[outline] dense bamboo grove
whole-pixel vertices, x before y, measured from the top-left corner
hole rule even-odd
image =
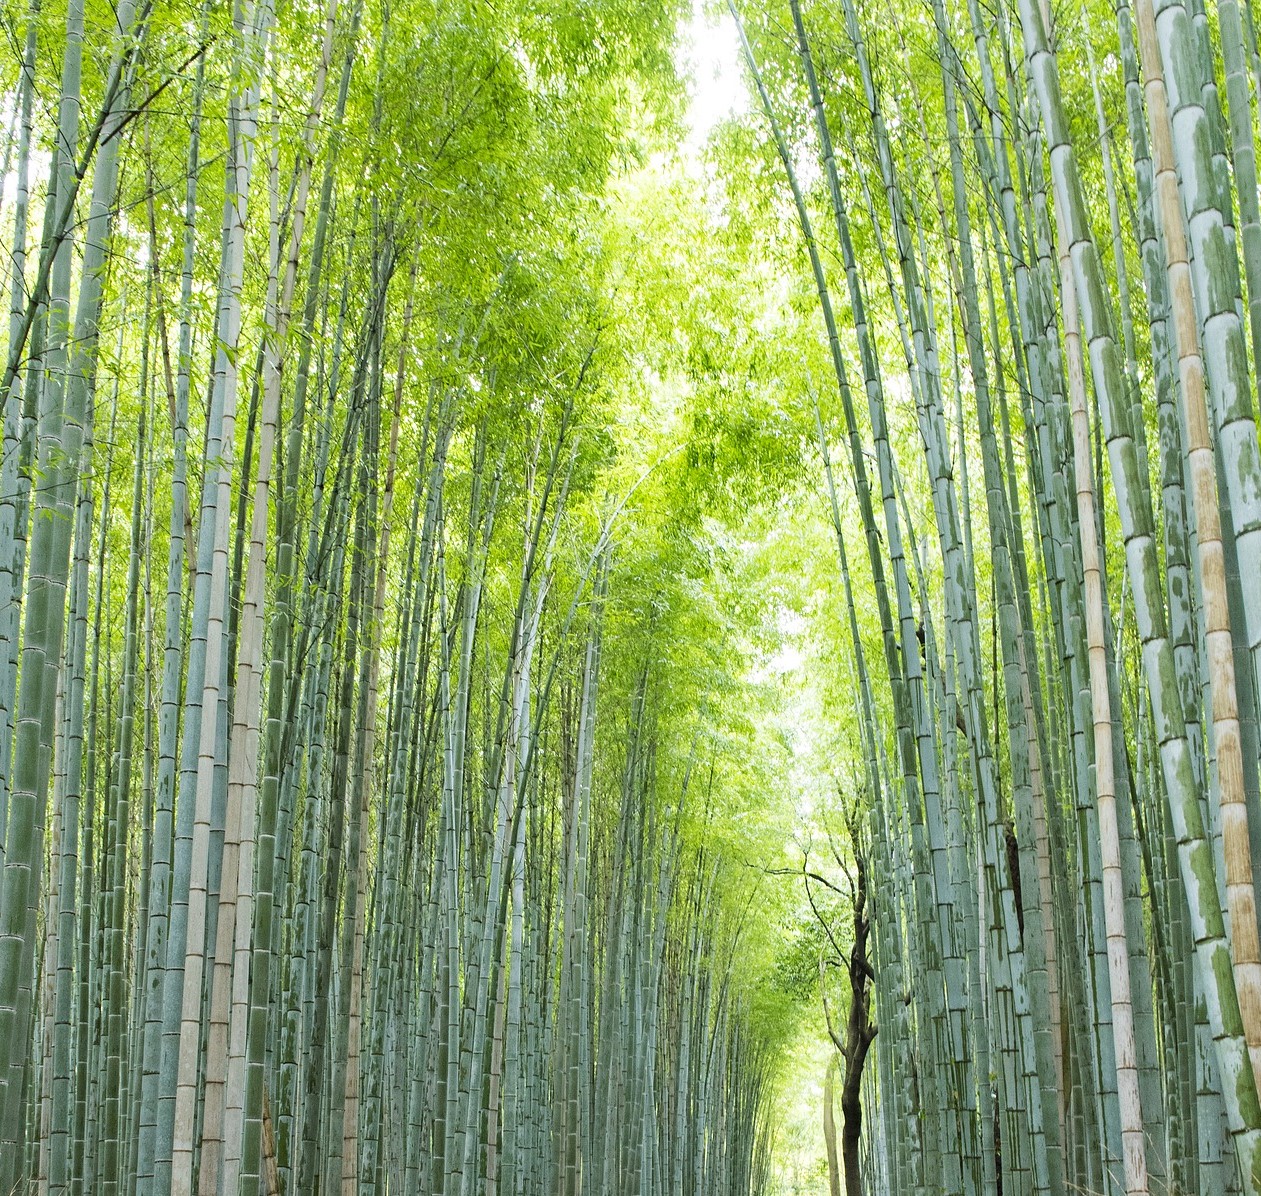
[[[1041,0],[733,0],[704,13],[653,0],[570,2],[15,0],[4,7],[0,224],[7,253],[0,531],[0,1192],[768,1195],[772,1193],[1261,1193],[1261,443],[1261,215],[1256,158],[1261,61],[1248,0],[1118,0],[1052,8]],[[680,46],[731,32],[726,116],[700,128]],[[814,1179],[789,1174],[800,1054],[820,1059]]]
[[[655,450],[618,443],[613,391],[622,333],[611,333],[595,203],[618,147],[629,92],[674,105],[673,13],[631,5],[578,20],[559,10],[368,4],[44,5],[7,12],[5,238],[11,263],[4,433],[0,963],[0,1192],[405,1192],[754,1191],[765,1177],[769,1044],[751,1019],[752,987],[732,964],[743,944],[738,862],[701,830],[728,817],[731,780],[700,685],[672,694],[684,602],[653,558],[651,526],[623,518],[633,495],[679,482],[654,474]]]
[[[762,140],[777,159],[781,211],[796,222],[830,353],[820,447],[848,464],[848,485],[827,470],[850,624],[862,758],[854,785],[869,825],[853,837],[868,874],[872,952],[844,959],[860,1036],[834,1034],[848,1084],[866,1084],[865,1146],[844,1167],[851,1190],[958,1192],[1261,1191],[1261,998],[1254,868],[1261,839],[1258,793],[1258,516],[1258,204],[1253,107],[1261,66],[1249,7],[1146,0],[1053,12],[1045,3],[803,6],[794,0],[784,12],[731,4],[762,111]],[[861,1080],[868,985],[877,1028],[873,1069]]]

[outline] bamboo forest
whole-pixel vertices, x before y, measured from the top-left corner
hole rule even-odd
[[[1254,0],[0,0],[0,405],[0,1196],[1261,1196],[1261,54]]]

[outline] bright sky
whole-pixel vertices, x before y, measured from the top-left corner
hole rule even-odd
[[[687,140],[689,150],[700,150],[714,127],[728,116],[746,110],[748,98],[741,72],[739,39],[734,21],[726,10],[712,19],[705,13],[703,0],[693,0],[691,17],[684,25],[680,48],[681,66],[691,75],[691,99],[688,112],[689,134]]]

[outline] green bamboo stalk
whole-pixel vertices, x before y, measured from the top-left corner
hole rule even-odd
[[[1084,296],[1082,316],[1091,352],[1093,371],[1108,422],[1109,453],[1126,542],[1127,558],[1144,647],[1144,662],[1153,710],[1159,731],[1161,756],[1195,934],[1200,975],[1208,1002],[1229,1119],[1242,1174],[1251,1188],[1261,1185],[1261,1167],[1253,1171],[1261,1117],[1250,1067],[1244,1061],[1243,1027],[1228,955],[1216,899],[1204,900],[1204,890],[1215,891],[1214,872],[1203,830],[1186,751],[1185,729],[1176,692],[1172,654],[1165,631],[1163,605],[1157,597],[1159,573],[1154,551],[1150,512],[1132,504],[1128,481],[1135,464],[1133,444],[1125,434],[1124,389],[1095,248],[1088,231],[1074,155],[1066,137],[1056,61],[1047,46],[1042,14],[1029,0],[1022,0],[1021,13],[1026,58],[1040,105],[1050,148],[1059,209],[1080,295]]]

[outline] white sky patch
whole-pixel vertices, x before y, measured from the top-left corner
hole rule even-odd
[[[686,141],[687,149],[694,153],[702,149],[713,129],[726,118],[748,110],[748,94],[742,77],[739,38],[734,21],[726,11],[713,20],[705,14],[703,0],[693,0],[691,17],[683,24],[678,52],[680,68],[690,75],[690,101],[687,116],[689,131]]]
[[[777,614],[777,623],[782,639],[778,649],[770,658],[768,665],[770,672],[780,675],[799,672],[804,662],[804,654],[801,648],[801,642],[807,630],[807,622],[800,613],[787,607],[782,607]]]
[[[776,612],[775,619],[781,640],[775,651],[765,657],[750,669],[750,679],[757,684],[764,684],[773,680],[793,676],[799,673],[805,660],[801,645],[807,626],[806,620],[797,612],[782,605]]]
[[[775,674],[781,674],[794,673],[800,669],[804,661],[804,654],[796,644],[786,643],[773,654],[768,662],[769,671]]]

